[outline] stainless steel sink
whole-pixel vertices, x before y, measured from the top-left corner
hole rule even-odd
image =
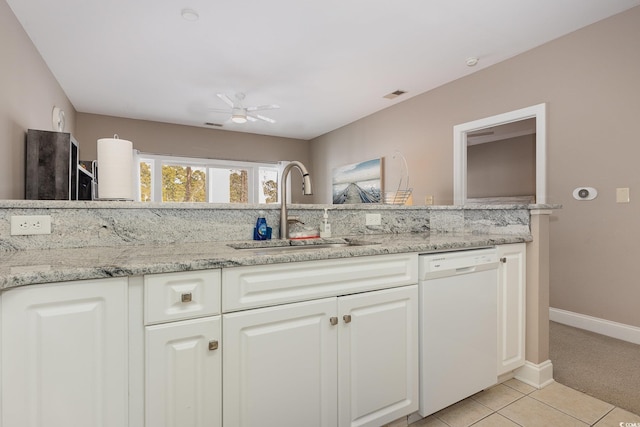
[[[339,248],[365,246],[381,244],[377,242],[354,241],[350,241],[327,243],[316,243],[292,244],[288,241],[283,241],[284,245],[263,244],[265,245],[255,244],[229,244],[228,246],[243,252],[249,252],[256,255],[267,254],[273,254],[322,249],[331,248]]]

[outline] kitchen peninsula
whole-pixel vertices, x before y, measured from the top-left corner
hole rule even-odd
[[[547,228],[548,214],[554,206],[531,205],[402,207],[379,205],[353,206],[330,206],[334,238],[314,241],[286,242],[291,245],[342,244],[337,247],[284,251],[255,251],[256,245],[270,247],[281,245],[283,241],[252,242],[251,236],[258,210],[265,210],[270,227],[278,227],[278,210],[269,206],[169,205],[116,202],[69,202],[8,201],[0,203],[0,286],[3,291],[3,346],[4,362],[28,360],[27,353],[11,359],[16,346],[7,346],[30,332],[19,322],[6,322],[13,315],[21,316],[25,309],[12,309],[11,304],[36,304],[33,293],[21,300],[7,297],[25,291],[44,291],[58,298],[80,298],[76,295],[103,284],[118,310],[108,318],[109,337],[121,337],[112,361],[120,360],[120,382],[128,387],[131,397],[116,404],[122,411],[112,411],[109,416],[119,413],[130,427],[147,425],[159,415],[149,408],[164,407],[170,396],[163,394],[164,383],[144,382],[144,370],[147,379],[164,378],[160,370],[167,366],[161,357],[163,346],[180,336],[179,331],[203,328],[220,331],[220,336],[207,335],[210,356],[228,368],[229,379],[245,371],[232,363],[238,358],[224,355],[243,354],[230,338],[247,313],[275,309],[263,303],[245,308],[225,302],[225,286],[239,288],[242,281],[241,272],[260,271],[245,287],[268,274],[278,274],[276,282],[289,283],[288,272],[298,266],[297,280],[315,281],[314,277],[336,277],[333,282],[356,289],[344,294],[371,295],[377,305],[384,301],[400,304],[415,286],[414,267],[419,253],[461,250],[492,246],[526,245],[527,283],[527,362],[516,375],[531,384],[542,387],[550,378],[544,311],[546,302]],[[52,235],[9,236],[10,217],[15,215],[52,215]],[[290,212],[306,224],[320,224],[324,205],[291,205]],[[160,310],[163,300],[177,295],[178,302],[196,302],[200,313],[184,315],[170,303],[165,311]],[[286,304],[278,307],[312,304],[314,298],[337,299],[339,308],[343,303],[340,290],[303,297],[300,303]],[[173,277],[195,277],[207,286],[194,285],[192,290],[170,283]],[[204,388],[202,394],[219,401],[238,390]],[[366,225],[365,214],[380,214],[381,225]],[[225,407],[225,411],[213,411],[211,417],[220,417],[243,408]],[[3,368],[3,385],[18,380]],[[348,264],[348,274],[332,275],[332,270]],[[394,411],[380,415],[379,420],[394,421]],[[382,268],[389,268],[383,284],[377,281]],[[364,417],[362,425],[381,425],[374,417],[367,423]],[[236,420],[228,414],[225,425],[232,425]],[[13,330],[23,332],[12,339]],[[10,400],[9,390],[2,394]],[[220,289],[224,299],[220,305]]]

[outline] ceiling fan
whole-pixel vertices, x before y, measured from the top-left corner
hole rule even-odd
[[[243,102],[245,97],[245,93],[236,93],[234,101],[225,94],[220,93],[216,95],[232,109],[210,109],[210,111],[231,114],[231,121],[240,124],[250,121],[254,122],[260,120],[270,123],[275,123],[274,119],[255,113],[263,110],[276,109],[280,108],[279,105],[273,104],[257,106],[244,107]]]

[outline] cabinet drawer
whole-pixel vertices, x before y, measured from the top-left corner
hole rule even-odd
[[[337,296],[418,283],[418,254],[391,254],[393,255],[370,256],[339,259],[229,268],[223,269],[222,310],[226,312],[332,296]]]
[[[144,275],[144,313],[146,325],[171,321],[207,316],[220,313],[221,270],[205,270],[199,271]]]

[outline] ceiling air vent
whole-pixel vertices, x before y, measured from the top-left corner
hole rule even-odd
[[[223,127],[223,124],[217,123],[207,122],[203,123],[207,126],[218,127]]]
[[[397,90],[395,91],[390,93],[384,96],[384,98],[389,99],[393,99],[406,93],[406,91],[401,90]]]

